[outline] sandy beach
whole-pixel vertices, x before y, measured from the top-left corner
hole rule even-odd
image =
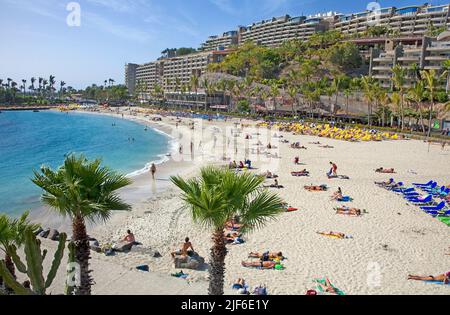
[[[267,285],[269,294],[300,295],[315,287],[312,279],[329,277],[336,286],[348,295],[371,294],[450,294],[450,286],[438,285],[407,280],[408,274],[438,275],[448,271],[450,263],[449,227],[412,205],[408,205],[402,197],[374,185],[374,181],[383,181],[392,177],[409,185],[414,182],[427,182],[432,179],[446,185],[450,184],[450,149],[411,140],[354,143],[309,136],[299,136],[283,132],[276,132],[290,142],[300,142],[308,150],[297,150],[273,137],[275,131],[251,129],[240,132],[232,131],[240,120],[211,122],[184,118],[176,126],[175,117],[163,117],[162,122],[151,122],[152,115],[131,116],[126,111],[123,118],[137,120],[160,129],[174,137],[183,148],[183,154],[173,153],[169,162],[159,165],[155,182],[148,173],[134,177],[134,183],[121,194],[133,207],[132,212],[115,214],[106,225],[90,226],[88,233],[104,244],[116,241],[124,236],[127,229],[131,229],[142,245],[129,252],[107,257],[102,254],[92,253],[93,276],[96,282],[93,288],[93,294],[207,294],[208,269],[198,271],[182,270],[190,275],[187,280],[173,278],[169,275],[180,270],[174,269],[170,253],[179,247],[186,236],[190,237],[197,252],[208,261],[211,244],[210,233],[193,224],[189,212],[183,209],[178,190],[169,181],[170,175],[195,176],[202,165],[227,165],[223,154],[239,162],[254,151],[259,140],[265,146],[269,143],[278,148],[270,150],[281,158],[251,158],[258,174],[269,170],[279,175],[279,183],[285,187],[277,191],[286,202],[300,210],[289,213],[284,213],[264,228],[246,235],[244,244],[229,247],[226,263],[226,293],[232,294],[231,287],[236,278],[244,278],[251,287],[261,284]],[[251,251],[281,251],[288,259],[284,262],[285,270],[269,270],[245,269],[241,265]],[[332,208],[344,205],[330,199],[330,195],[339,188],[354,199],[348,206],[363,209],[367,212],[360,217],[338,216]],[[330,160],[337,164],[339,174],[348,176],[351,180],[327,179]],[[335,239],[318,235],[317,231],[334,231],[351,235],[352,239]],[[316,185],[326,184],[331,188],[328,192],[307,192],[302,186],[311,184]],[[64,274],[61,270],[51,289],[53,293],[61,293]],[[375,174],[375,169],[382,166],[396,168],[397,175]],[[310,177],[292,177],[291,172],[306,169],[311,173]],[[138,272],[135,267],[144,264],[150,267],[150,273]],[[154,258],[149,254],[154,249],[162,254],[162,258]],[[311,143],[317,142],[334,147],[327,149]],[[292,162],[297,155],[302,165],[295,166]],[[190,141],[194,144],[194,155],[190,153]],[[245,134],[251,134],[254,139],[244,140]],[[255,122],[241,121],[245,125],[253,126]],[[46,247],[54,247],[55,243],[45,242]],[[195,129],[191,130],[190,123],[195,122]]]

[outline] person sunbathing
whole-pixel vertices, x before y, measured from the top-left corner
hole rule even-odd
[[[361,216],[361,212],[362,213],[360,209],[344,207],[340,208],[337,208],[336,210],[336,214],[339,214],[353,216]]]
[[[328,278],[326,278],[325,283],[326,284],[323,284],[319,282],[317,282],[317,284],[322,290],[324,292],[332,294],[337,295],[338,293]]]
[[[380,173],[389,174],[393,174],[395,173],[395,169],[393,168],[387,169],[383,169],[385,168],[381,167],[377,169],[376,168],[375,172]]]
[[[338,190],[339,191],[337,191],[331,196],[331,200],[339,200],[343,199],[343,194],[341,189],[339,186]]]
[[[375,184],[379,186],[384,187],[395,184],[394,178],[393,180],[392,178],[387,181],[383,182],[375,182]]]
[[[312,186],[304,186],[304,189],[310,191],[327,191],[327,189],[328,189],[326,185],[316,186],[310,185]]]
[[[327,149],[333,149],[334,147],[333,146],[325,145],[323,146],[319,146],[319,147]]]
[[[335,237],[340,239],[344,239],[351,238],[351,237],[344,234],[344,233],[329,231],[331,232],[318,232],[316,233],[325,236]]]
[[[233,231],[239,231],[243,226],[243,224],[241,224],[235,219],[228,221],[225,226],[226,229]]]
[[[136,242],[134,234],[129,230],[127,230],[127,234],[122,240],[122,242],[131,243],[135,244],[134,243]]]
[[[269,179],[273,179],[278,178],[278,175],[273,174],[273,173],[268,170],[265,174],[264,173],[265,178]]]
[[[308,176],[310,175],[309,170],[308,172],[305,168],[304,170],[297,172],[291,172],[291,175],[294,176],[299,177],[304,176]]]
[[[450,282],[450,271],[444,274],[441,274],[437,276],[431,276],[433,275],[428,276],[408,275],[408,280],[425,281],[430,281],[443,282],[443,284],[449,284]]]
[[[275,188],[280,189],[285,187],[281,185],[280,185],[277,179],[275,179],[274,182],[274,184],[270,185],[266,185],[263,187],[268,188]]]
[[[232,287],[232,289],[236,290],[243,289],[246,287],[246,283],[244,279],[240,278],[236,280]]]
[[[279,263],[272,261],[268,261],[252,262],[248,262],[242,261],[242,263],[241,263],[243,267],[252,268],[270,269],[274,269],[275,267],[275,266],[279,265]]]
[[[282,253],[283,252],[266,252],[261,254],[261,253],[256,252],[252,252],[247,256],[250,258],[258,258],[264,261],[275,260],[284,260],[285,258]]]

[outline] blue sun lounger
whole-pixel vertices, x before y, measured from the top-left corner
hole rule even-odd
[[[431,195],[427,195],[426,197],[422,198],[416,198],[418,197],[412,198],[407,198],[408,201],[412,203],[419,204],[423,204],[425,206],[427,204],[431,204],[433,201],[433,196]]]
[[[446,203],[444,201],[439,204],[440,205],[434,206],[427,206],[419,207],[423,210],[428,212],[429,211],[440,211],[444,209],[446,205]]]
[[[430,186],[435,182],[431,180],[427,183],[426,184],[414,183],[413,184],[414,186],[419,187],[428,187]]]

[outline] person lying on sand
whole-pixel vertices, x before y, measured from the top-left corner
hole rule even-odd
[[[323,146],[318,146],[321,148],[329,149],[333,149],[334,147],[333,146],[325,145]]]
[[[408,280],[425,281],[433,281],[442,282],[445,284],[449,284],[450,282],[450,271],[446,273],[436,276],[422,276],[412,275],[408,275]]]
[[[245,289],[247,286],[245,280],[242,278],[240,278],[236,280],[232,287],[232,289],[236,290]]]
[[[346,215],[353,216],[361,216],[361,212],[362,213],[360,209],[344,207],[340,208],[337,208],[336,210],[336,214]]]
[[[265,174],[262,175],[267,179],[273,179],[278,178],[278,175],[274,174],[268,170],[267,171]]]
[[[376,185],[383,187],[385,187],[395,184],[395,182],[393,178],[389,179],[388,181],[382,182],[375,182]]]
[[[331,294],[337,295],[338,293],[328,278],[326,278],[325,283],[326,284],[323,284],[319,282],[317,282],[317,284],[322,290],[324,292]]]
[[[347,235],[343,233],[330,231],[331,232],[318,232],[316,233],[324,236],[335,237],[341,239],[345,239],[352,238],[351,236],[347,236]]]
[[[239,231],[243,226],[243,225],[239,223],[239,219],[240,218],[236,217],[226,223],[225,228],[232,231]]]
[[[285,258],[282,253],[283,252],[266,252],[261,254],[261,253],[256,252],[252,252],[247,256],[250,258],[258,258],[262,260],[263,261],[275,260],[279,260],[280,261],[285,259]]]
[[[188,256],[188,250],[191,249],[193,253],[195,251],[191,242],[190,243],[190,239],[188,237],[185,239],[185,243],[182,246],[181,250],[176,251],[171,253],[172,258],[175,258],[175,255],[180,255],[185,257]]]
[[[240,234],[236,232],[225,232],[224,235],[225,241],[229,244],[233,244],[235,245],[244,243],[244,240],[242,239]]]
[[[274,184],[270,185],[264,185],[265,188],[272,188],[281,189],[285,187],[281,185],[280,185],[277,179],[275,179],[274,182]]]
[[[310,191],[327,191],[327,189],[328,189],[326,185],[315,186],[311,185],[312,186],[304,186],[304,189]]]
[[[339,191],[337,191],[332,195],[330,200],[338,200],[343,199],[343,194],[341,189],[339,186],[338,190]]]
[[[395,172],[395,169],[394,168],[386,169],[385,169],[382,167],[379,168],[374,171],[377,173],[392,174],[396,173]]]
[[[270,269],[274,269],[277,265],[281,265],[279,263],[272,261],[268,261],[252,262],[248,262],[242,261],[241,263],[243,267],[252,268]]]
[[[310,175],[309,170],[308,172],[305,168],[304,170],[297,172],[291,172],[291,175],[295,177],[309,176]]]

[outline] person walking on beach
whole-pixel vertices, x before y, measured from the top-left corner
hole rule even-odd
[[[156,167],[154,163],[151,165],[151,167],[150,171],[151,171],[153,181],[155,179]]]

